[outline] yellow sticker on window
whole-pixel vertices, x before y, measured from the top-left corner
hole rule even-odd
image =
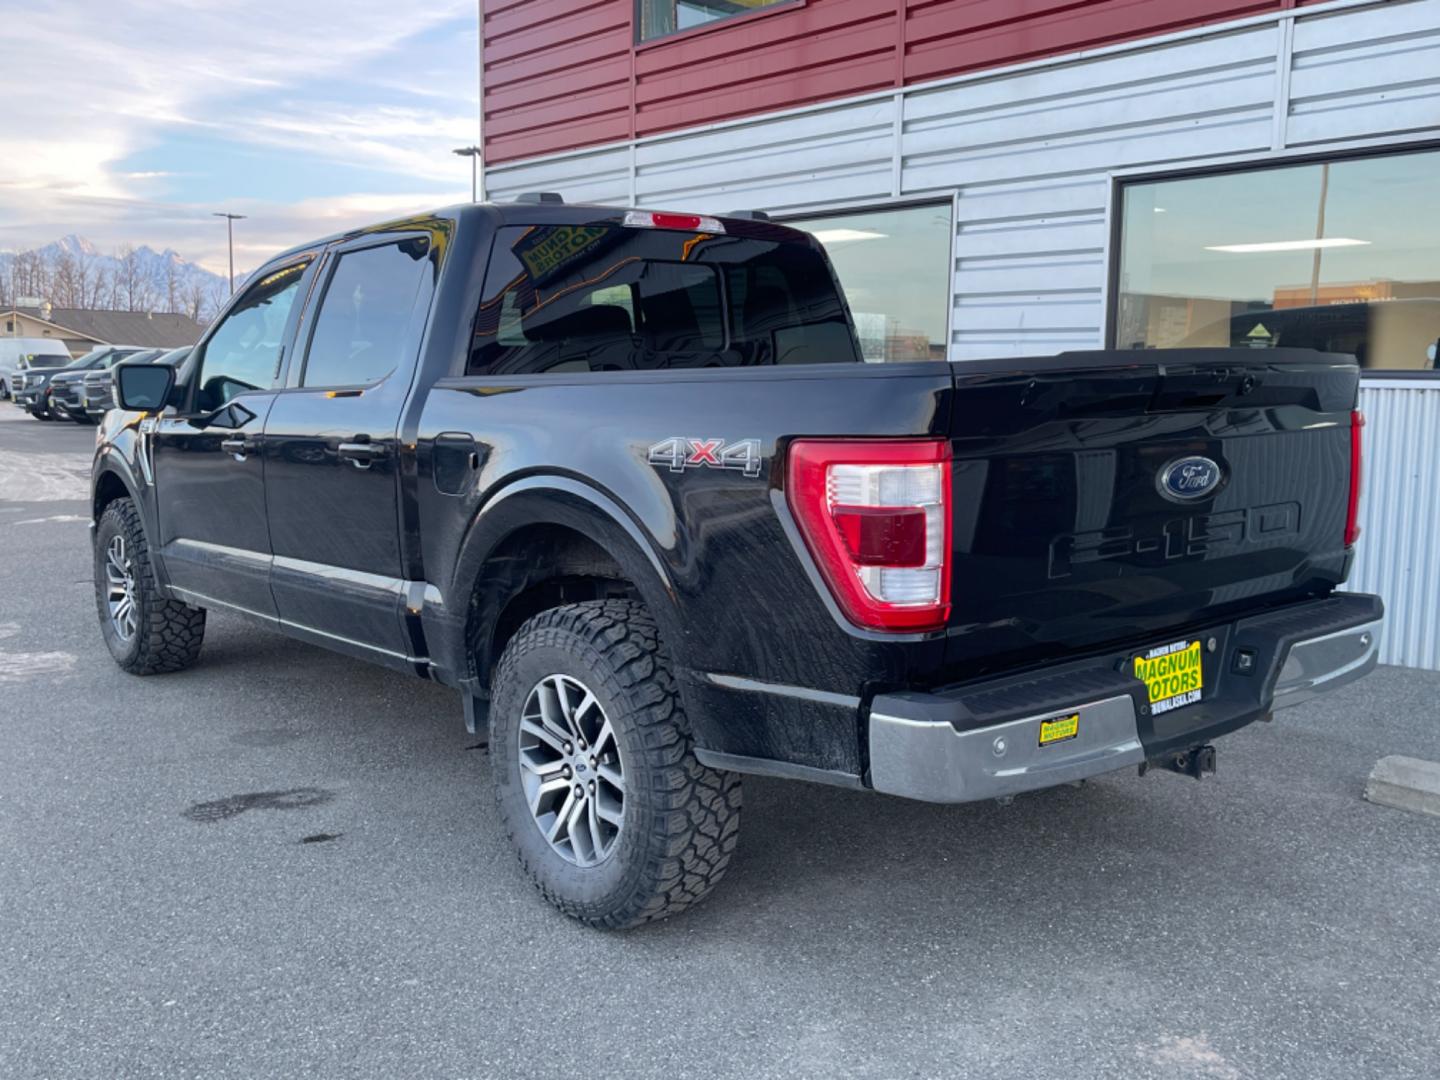
[[[1075,738],[1078,734],[1078,722],[1079,718],[1078,713],[1041,722],[1039,736],[1039,746],[1045,746]]]
[[[1134,658],[1134,673],[1136,678],[1146,683],[1149,702],[1153,713],[1160,714],[1200,701],[1203,689],[1203,670],[1201,644],[1198,640],[1179,642],[1156,648]]]

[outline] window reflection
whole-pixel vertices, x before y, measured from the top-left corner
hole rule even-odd
[[[866,361],[881,362],[945,359],[951,272],[951,205],[947,203],[853,213],[788,222],[811,233],[823,244],[845,291]]]
[[[1327,162],[1130,185],[1124,188],[1116,341],[1122,347],[1161,348],[1200,346],[1251,348],[1294,346],[1352,353],[1370,369],[1434,369],[1440,330],[1440,226],[1432,211],[1440,153],[1426,152]]]
[[[789,3],[793,0],[638,0],[640,40],[647,40],[784,3]]]

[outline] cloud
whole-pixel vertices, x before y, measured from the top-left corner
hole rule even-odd
[[[171,247],[215,270],[225,264],[225,239],[209,212],[222,208],[249,214],[246,244],[283,247],[359,221],[372,209],[439,205],[468,195],[468,169],[448,149],[474,139],[476,0],[436,0],[416,6],[380,0],[258,0],[239,7],[227,0],[79,0],[63,5],[36,5],[25,13],[25,48],[9,50],[0,72],[0,99],[11,104],[0,132],[0,250],[43,243],[72,231],[91,236],[102,249],[127,242]]]

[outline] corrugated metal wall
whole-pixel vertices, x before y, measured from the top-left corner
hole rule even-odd
[[[1440,0],[1387,3],[1331,5],[1291,19],[1185,35],[1182,39],[1008,73],[962,79],[773,116],[486,170],[491,194],[500,200],[525,190],[557,190],[572,199],[720,211],[745,207],[791,212],[929,195],[957,199],[951,359],[1033,355],[1103,344],[1108,198],[1115,170],[1167,169],[1193,160],[1256,159],[1289,148],[1440,135]],[[1394,614],[1384,654],[1389,661],[1439,668],[1440,577],[1431,550],[1440,527],[1440,495],[1420,485],[1415,466],[1440,462],[1440,392],[1378,382],[1364,391],[1371,415],[1367,524],[1354,586],[1381,591]]]
[[[1435,469],[1440,460],[1440,383],[1420,380],[1376,380],[1362,387],[1361,406],[1367,417],[1364,439],[1366,463],[1358,556],[1348,587],[1352,590],[1377,593],[1387,600],[1388,618],[1382,645],[1382,662],[1440,671],[1440,518],[1440,486],[1435,479]]]
[[[632,0],[601,0],[581,5],[571,0],[481,0],[480,11],[484,47],[484,147],[487,161],[512,160],[589,144],[599,144],[632,137]]]
[[[954,186],[960,191],[952,359],[1032,354],[1095,346],[1102,334],[1108,171],[1192,157],[1263,151],[1271,146],[1280,28],[1274,25],[1084,63],[1041,69],[1004,78],[951,86],[905,96],[902,135],[902,193]]]
[[[760,10],[735,22],[712,24],[633,47],[633,0],[481,0],[485,61],[484,126],[487,159],[497,163],[861,94],[1226,20],[1296,6],[1296,0],[808,0]]]

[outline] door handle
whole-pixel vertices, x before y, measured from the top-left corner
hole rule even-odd
[[[232,455],[238,461],[245,460],[247,453],[253,448],[248,439],[242,436],[228,438],[221,441],[220,446],[223,451]]]
[[[382,459],[388,455],[384,446],[367,442],[346,442],[340,444],[338,448],[338,456],[342,459],[351,461],[358,469],[368,469],[373,463]]]

